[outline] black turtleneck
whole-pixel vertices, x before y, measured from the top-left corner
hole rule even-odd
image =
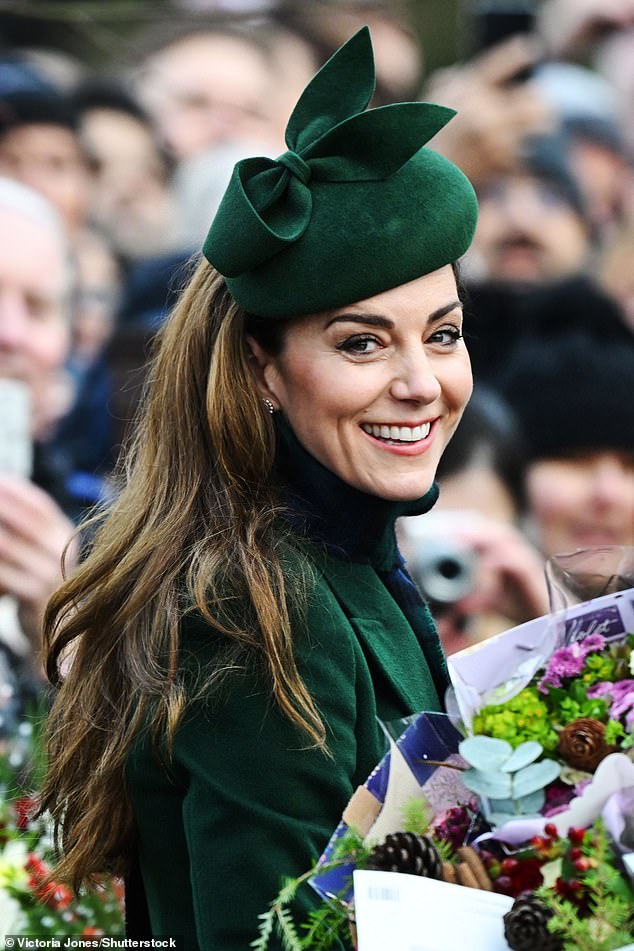
[[[282,499],[287,508],[287,518],[296,532],[323,547],[335,557],[371,565],[411,625],[425,654],[441,704],[448,682],[446,664],[436,629],[427,605],[407,572],[396,542],[395,524],[398,517],[424,514],[434,505],[438,497],[438,488],[435,483],[423,497],[412,501],[391,501],[367,494],[347,484],[313,457],[300,443],[282,413],[275,413],[275,423],[278,440],[275,471]]]

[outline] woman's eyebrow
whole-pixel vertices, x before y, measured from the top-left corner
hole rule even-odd
[[[340,314],[330,319],[326,325],[326,329],[337,322],[350,322],[388,329],[394,329],[395,325],[394,321],[386,317],[374,314],[355,313]],[[433,323],[443,318],[456,309],[462,309],[462,304],[459,300],[455,300],[432,312],[427,319],[428,324]]]
[[[382,316],[358,313],[350,313],[348,314],[340,314],[332,318],[327,322],[326,327],[327,328],[336,323],[341,322],[350,322],[388,329],[393,329],[395,325],[392,320]]]
[[[460,300],[455,300],[438,309],[429,315],[427,323],[429,324],[437,321],[443,318],[456,309],[462,310],[463,306]]]

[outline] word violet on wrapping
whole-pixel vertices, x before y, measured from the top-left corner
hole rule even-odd
[[[601,635],[608,639],[614,637],[622,637],[626,631],[620,611],[616,605],[611,605],[570,619],[565,622],[565,638],[567,643],[576,642],[590,635]]]

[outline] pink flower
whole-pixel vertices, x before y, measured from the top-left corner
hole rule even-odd
[[[561,687],[563,678],[577,677],[582,671],[588,654],[601,651],[605,647],[606,641],[602,635],[595,634],[587,637],[581,641],[573,643],[571,646],[558,649],[551,656],[548,662],[545,673],[538,685],[538,689],[544,693],[548,693],[548,687]]]
[[[587,694],[590,699],[607,697],[611,700],[610,719],[618,720],[625,715],[628,728],[634,727],[634,680],[629,679],[614,683],[610,682],[601,682],[589,688]]]

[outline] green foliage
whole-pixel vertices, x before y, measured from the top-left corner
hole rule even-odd
[[[557,723],[562,726],[582,717],[587,717],[605,722],[608,718],[609,704],[602,698],[589,698],[585,695],[589,685],[583,683],[579,680],[575,680],[564,688],[549,688],[546,703],[549,709],[551,718]],[[599,658],[601,655],[590,655]]]
[[[605,733],[605,743],[611,746],[616,745],[620,745],[621,741],[625,739],[627,735],[621,723],[615,720],[609,720],[606,726]]]
[[[352,863],[359,867],[368,859],[371,849],[365,846],[361,837],[355,829],[348,829],[336,843],[330,860],[319,866],[317,862],[306,872],[295,878],[286,878],[279,893],[266,912],[259,916],[260,923],[258,936],[249,946],[256,951],[267,951],[275,934],[279,937],[285,951],[329,951],[337,941],[349,944],[348,912],[345,903],[340,900],[325,902],[309,914],[308,920],[299,927],[305,933],[300,937],[290,907],[297,896],[299,889],[317,874],[322,874]]]
[[[534,741],[540,743],[544,750],[548,752],[556,749],[558,742],[558,735],[551,725],[548,707],[535,687],[526,687],[514,697],[502,704],[492,704],[485,706],[473,719],[473,732],[508,741],[514,748],[527,741]]]
[[[432,817],[428,801],[423,797],[412,797],[405,805],[403,809],[403,831],[422,836],[428,836],[435,847],[442,862],[451,861],[453,856],[453,849],[449,843],[430,834],[429,828]]]
[[[583,672],[581,676],[581,681],[586,689],[596,683],[604,681],[611,681],[615,679],[616,660],[609,654],[596,653],[588,655],[585,661]]]
[[[313,949],[317,948],[321,951],[329,951],[337,941],[344,939],[347,935],[349,926],[349,913],[344,903],[332,902],[323,902],[320,907],[311,912],[308,921],[301,926],[305,931],[302,941],[302,949]]]
[[[629,885],[614,865],[614,860],[605,828],[599,820],[594,826],[591,835],[586,835],[583,846],[584,853],[593,859],[593,866],[578,876],[589,893],[588,909],[590,914],[581,915],[578,907],[569,901],[562,899],[550,888],[543,887],[536,892],[554,914],[548,923],[549,930],[562,936],[564,951],[613,951],[634,941],[634,895]]]
[[[406,802],[402,811],[403,821],[403,831],[412,833],[416,835],[427,835],[432,817],[429,804],[425,797],[413,797]]]

